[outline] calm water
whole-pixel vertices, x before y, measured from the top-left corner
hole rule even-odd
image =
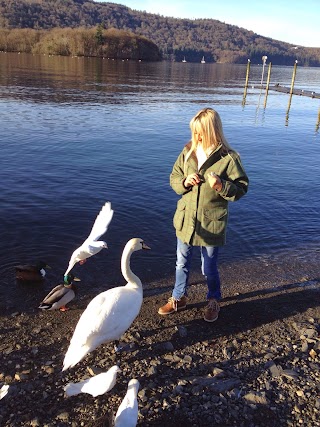
[[[26,299],[29,290],[15,284],[13,266],[17,263],[33,262],[43,258],[52,266],[44,288],[38,291],[41,298],[62,277],[72,252],[87,237],[96,216],[105,201],[110,200],[115,211],[114,217],[105,238],[110,248],[75,269],[87,288],[95,291],[123,283],[120,271],[120,256],[126,241],[132,237],[142,237],[152,248],[151,252],[134,254],[131,266],[146,284],[164,279],[174,274],[175,242],[172,218],[178,198],[169,186],[169,175],[175,159],[190,136],[188,122],[199,109],[208,106],[216,108],[222,117],[225,133],[231,145],[240,153],[250,180],[250,188],[247,196],[231,206],[227,245],[221,253],[221,266],[286,256],[312,262],[319,261],[320,199],[319,161],[320,157],[319,100],[295,96],[290,100],[288,95],[270,91],[267,98],[260,88],[262,66],[251,66],[249,90],[243,98],[246,66],[237,65],[121,62],[86,58],[61,58],[0,53],[0,76],[1,156],[0,165],[1,223],[1,268],[0,297],[3,307],[11,307]],[[298,68],[295,87],[319,92],[320,69]],[[270,82],[290,86],[293,68],[289,67],[273,67]]]

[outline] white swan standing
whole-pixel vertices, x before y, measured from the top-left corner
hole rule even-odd
[[[118,341],[131,325],[139,313],[142,304],[143,296],[143,290],[141,280],[130,270],[130,259],[133,252],[143,249],[150,249],[141,238],[134,238],[129,240],[124,249],[121,260],[121,270],[124,277],[128,283],[124,286],[116,287],[103,292],[98,295],[90,302],[78,321],[63,363],[63,371],[74,366],[90,352],[97,348],[100,344],[114,341]]]
[[[139,383],[137,379],[131,379],[128,384],[127,392],[124,398],[117,411],[114,422],[114,427],[134,427],[137,425],[138,415],[138,407],[137,396],[139,388]]]
[[[67,396],[72,396],[77,395],[80,393],[86,393],[90,394],[94,397],[104,394],[109,391],[113,388],[116,382],[117,374],[120,370],[119,366],[114,365],[106,372],[101,373],[95,376],[79,382],[77,383],[68,383],[64,389]]]
[[[77,262],[84,263],[86,259],[98,253],[104,248],[108,247],[106,242],[97,240],[104,234],[105,234],[112,219],[114,211],[111,208],[111,202],[106,202],[97,216],[89,235],[82,245],[74,251],[70,259],[68,267],[64,275],[66,276],[71,270]]]

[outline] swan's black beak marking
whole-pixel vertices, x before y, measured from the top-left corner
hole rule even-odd
[[[141,242],[142,246],[142,249],[145,249],[150,250],[151,248],[147,245],[146,245],[144,241]]]

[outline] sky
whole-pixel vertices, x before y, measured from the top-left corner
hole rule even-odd
[[[260,35],[273,38],[273,39],[307,47],[320,47],[320,0],[192,0],[127,0],[117,1],[113,0],[112,3],[118,3],[139,11],[144,11],[170,17],[194,19],[203,18],[216,19],[220,21],[250,30]],[[104,0],[97,0],[100,2],[106,1]]]

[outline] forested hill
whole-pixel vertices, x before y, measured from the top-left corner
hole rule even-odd
[[[114,28],[129,31],[147,38],[154,42],[160,50],[164,59],[180,61],[185,57],[188,62],[199,62],[204,55],[206,62],[235,63],[246,63],[249,58],[254,63],[261,63],[261,57],[266,54],[269,61],[276,65],[292,65],[297,58],[299,65],[320,66],[320,48],[310,48],[294,45],[258,35],[250,31],[212,19],[199,19],[193,20],[172,18],[131,9],[123,5],[112,3],[101,3],[90,0],[0,0],[0,28],[22,28],[45,29],[72,27],[94,27],[100,24],[106,29]]]

